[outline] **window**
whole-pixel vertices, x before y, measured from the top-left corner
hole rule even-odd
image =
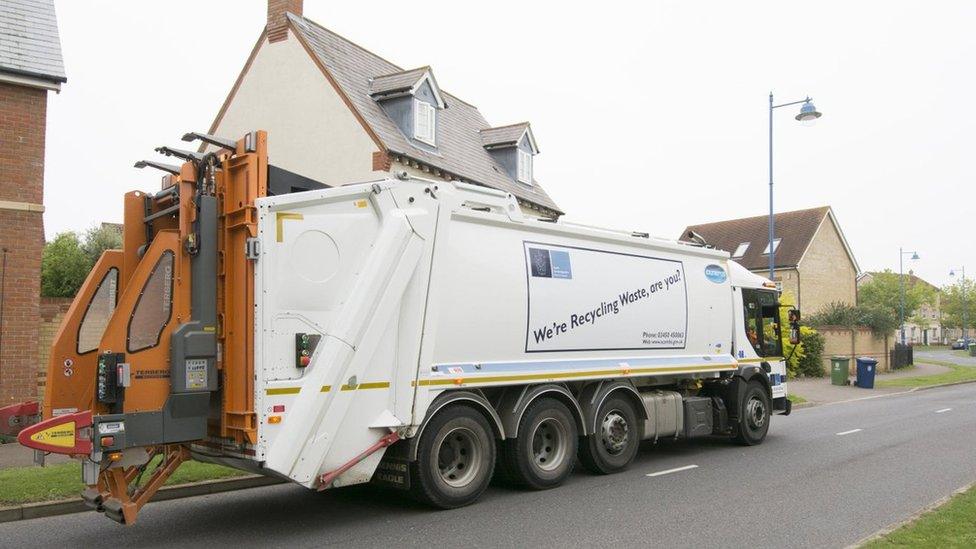
[[[86,310],[78,329],[76,348],[77,354],[84,354],[96,350],[106,327],[116,307],[117,299],[118,269],[112,267],[102,279]]]
[[[418,140],[433,146],[435,145],[436,119],[436,110],[434,106],[426,102],[414,99],[414,137]]]
[[[748,249],[750,242],[744,242],[739,244],[732,256],[734,258],[739,258],[743,257]]]
[[[773,249],[774,253],[777,250],[781,240],[780,238],[776,238],[773,242]],[[763,255],[769,255],[770,253],[769,245],[763,250]]]
[[[517,180],[521,183],[531,186],[533,178],[532,169],[532,163],[533,159],[532,154],[520,148],[519,147],[517,157]]]
[[[135,352],[158,345],[160,335],[170,319],[172,304],[172,280],[174,256],[172,251],[166,251],[158,260],[144,286],[130,318],[128,327],[127,346],[128,352]]]
[[[756,353],[761,357],[782,357],[782,348],[781,329],[779,323],[779,309],[774,292],[765,290],[743,289],[742,293],[743,297],[744,315],[746,333],[749,341]]]

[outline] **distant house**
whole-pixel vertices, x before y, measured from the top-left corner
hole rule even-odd
[[[906,311],[905,326],[906,343],[925,345],[943,343],[949,338],[948,331],[942,326],[941,303],[941,292],[938,287],[922,279],[909,270],[904,279],[906,288],[911,288],[917,285],[923,285],[929,287],[936,296],[933,304],[923,303],[917,311]],[[874,272],[865,272],[858,277],[857,284],[859,288],[865,284],[871,282],[878,273]],[[896,330],[896,339],[900,340],[900,336]]]
[[[773,245],[775,265],[774,280],[781,289],[792,294],[798,307],[807,315],[814,313],[830,302],[856,303],[859,266],[834,214],[829,206],[775,214],[774,226],[775,234]],[[729,252],[734,260],[753,272],[768,277],[769,249],[768,216],[753,217],[688,226],[679,238],[688,242],[690,230],[701,235],[709,245]]]
[[[44,239],[43,218],[43,188],[47,99],[50,91],[58,91],[66,79],[53,0],[1,0],[0,5],[0,148],[0,241],[0,392],[0,406],[35,398],[37,390],[37,351],[40,299],[40,265]]]
[[[254,129],[269,130],[269,157],[275,165],[331,186],[374,179],[402,171],[428,178],[460,181],[502,190],[515,196],[526,214],[554,218],[563,213],[535,179],[533,169],[539,150],[529,122],[500,126],[489,125],[476,107],[442,90],[430,66],[406,70],[302,16],[302,0],[269,0],[266,27],[212,125],[209,133],[235,139]]]

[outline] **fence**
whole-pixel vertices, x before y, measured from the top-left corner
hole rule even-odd
[[[893,369],[897,369],[907,367],[913,365],[913,347],[909,345],[904,345],[900,343],[896,343],[894,348],[890,352],[890,362]]]
[[[822,360],[823,372],[830,373],[830,357],[835,356],[862,357],[871,357],[878,361],[877,370],[881,373],[892,369],[893,355],[889,356],[888,347],[888,337],[876,338],[868,328],[860,328],[852,329],[841,326],[816,326],[815,328],[824,338],[825,342]]]

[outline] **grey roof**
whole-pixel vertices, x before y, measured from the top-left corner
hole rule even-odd
[[[480,131],[483,145],[487,147],[491,146],[510,145],[514,145],[521,137],[529,126],[528,121],[516,124],[500,127],[484,129]]]
[[[58,83],[66,81],[53,0],[1,0],[0,5],[0,72],[30,76]]]
[[[521,199],[560,213],[560,209],[535,181],[531,187],[514,181],[484,148],[480,131],[491,127],[477,108],[441,90],[447,108],[438,112],[438,142],[436,153],[416,147],[398,128],[371,96],[371,79],[396,73],[403,73],[403,69],[305,18],[288,12],[289,17],[299,34],[330,73],[354,107],[390,152],[400,154],[461,177],[466,181],[508,192]]]
[[[420,67],[420,68],[383,75],[374,77],[371,82],[370,89],[371,94],[386,94],[410,89],[429,71],[429,67]]]

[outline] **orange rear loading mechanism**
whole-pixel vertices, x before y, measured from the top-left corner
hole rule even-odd
[[[255,199],[268,195],[267,132],[255,131],[234,142],[203,134],[187,133],[184,141],[202,141],[216,151],[201,153],[163,147],[156,151],[186,161],[178,166],[143,160],[135,165],[165,170],[161,192],[151,194],[135,191],[124,196],[123,250],[105,251],[87,278],[57,331],[49,363],[41,421],[19,432],[18,443],[34,449],[40,463],[46,453],[67,454],[82,461],[86,503],[123,524],[134,524],[138,512],[182,462],[190,459],[190,444],[199,441],[243,454],[256,440],[253,349],[254,317],[254,264],[247,255],[258,230]],[[275,167],[280,178],[301,178]]]

